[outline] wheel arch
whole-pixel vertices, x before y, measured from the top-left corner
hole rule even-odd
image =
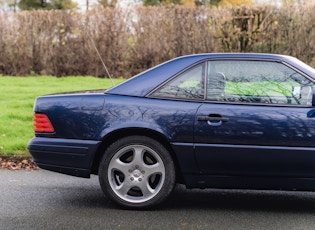
[[[182,181],[179,164],[174,151],[167,137],[164,135],[154,130],[147,129],[143,128],[124,128],[117,130],[113,131],[105,136],[102,141],[102,142],[95,155],[94,158],[91,170],[92,175],[93,174],[98,175],[98,168],[101,160],[107,148],[113,143],[119,139],[129,136],[145,136],[153,139],[159,142],[160,143],[167,149],[171,156],[173,160],[176,172],[175,171],[176,177],[176,182],[178,182]]]

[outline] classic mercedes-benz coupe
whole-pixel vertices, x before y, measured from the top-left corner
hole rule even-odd
[[[189,188],[225,188],[303,190],[315,190],[315,70],[297,59],[289,56],[266,54],[222,53],[220,54],[201,54],[179,57],[148,70],[102,93],[53,95],[38,97],[34,107],[34,118],[35,136],[28,144],[29,150],[38,166],[44,169],[71,175],[88,178],[92,174],[98,174],[101,187],[107,197],[124,207],[131,208],[146,208],[156,206],[168,197],[176,183],[184,184]]]

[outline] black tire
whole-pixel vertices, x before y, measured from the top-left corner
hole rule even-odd
[[[100,185],[105,195],[118,204],[126,208],[139,209],[149,208],[158,205],[167,198],[173,189],[175,184],[175,169],[172,157],[165,147],[161,144],[153,139],[143,136],[130,136],[118,140],[108,147],[104,154],[99,166],[99,177]]]

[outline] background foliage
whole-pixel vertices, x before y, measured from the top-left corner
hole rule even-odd
[[[2,11],[4,5],[11,10],[15,12],[18,10],[32,10],[37,9],[48,10],[57,9],[70,10],[68,9],[74,10],[78,9],[77,1],[71,0],[0,0],[0,10],[2,5]],[[252,4],[252,0],[132,0],[127,4],[133,5],[137,5],[141,4],[145,6],[149,6],[164,5],[164,6],[171,5],[182,5],[191,7],[203,5],[208,6],[213,5],[217,6],[230,4],[231,5],[237,5]],[[100,0],[94,1],[88,0],[80,0],[81,4],[84,1],[86,9],[104,7],[114,7],[119,6],[120,0]],[[291,2],[300,1],[300,0],[282,0],[286,5],[287,1]]]
[[[127,78],[146,69],[162,62],[178,56],[195,53],[214,52],[263,52],[287,54],[295,56],[315,67],[315,23],[314,4],[279,6],[252,5],[235,7],[228,6],[214,7],[197,7],[193,8],[181,6],[142,7],[130,9],[107,8],[85,12],[57,11],[32,11],[0,14],[0,75],[39,75],[46,74],[58,76],[73,75],[92,75],[101,77],[107,76],[94,49],[93,40],[113,77],[123,77]]]

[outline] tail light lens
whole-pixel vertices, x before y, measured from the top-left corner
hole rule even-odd
[[[35,132],[44,133],[53,133],[54,131],[54,129],[47,115],[43,114],[34,114],[33,116],[33,120],[34,130]]]

